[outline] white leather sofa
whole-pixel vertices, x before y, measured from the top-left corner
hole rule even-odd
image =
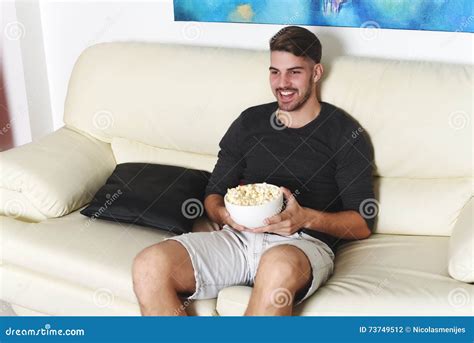
[[[0,153],[1,266],[1,299],[10,303],[19,315],[140,315],[132,287],[131,269],[133,257],[141,250],[170,235],[157,229],[97,220],[91,223],[79,212],[105,182],[118,162],[147,162],[179,165],[211,171],[215,163],[220,139],[230,124],[245,108],[274,100],[268,84],[269,52],[232,49],[165,45],[153,43],[121,42],[94,45],[81,54],[71,75],[64,111],[65,126],[41,140]],[[345,110],[359,121],[369,134],[375,149],[376,169],[376,194],[380,209],[374,233],[369,239],[347,243],[336,254],[335,272],[326,285],[295,310],[295,314],[320,316],[369,315],[440,315],[457,316],[472,315],[474,294],[472,200],[473,189],[472,140],[473,77],[472,66],[466,66],[347,57],[340,57],[326,63],[326,76],[322,83],[321,98]],[[197,301],[188,306],[189,313],[199,315],[242,315],[252,290],[247,287],[231,287],[222,291],[217,299]]]

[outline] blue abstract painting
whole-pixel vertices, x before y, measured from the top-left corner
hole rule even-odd
[[[174,15],[176,21],[228,22],[298,25],[354,27],[370,27],[398,29],[463,32],[474,32],[473,0],[249,0],[245,1],[231,0],[174,0]]]

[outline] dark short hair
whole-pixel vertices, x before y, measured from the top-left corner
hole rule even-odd
[[[310,31],[302,27],[296,26],[287,26],[282,29],[270,39],[270,51],[284,51],[289,52],[297,56],[304,56],[311,59],[316,63],[320,63],[322,51],[322,47],[320,42],[316,35]]]

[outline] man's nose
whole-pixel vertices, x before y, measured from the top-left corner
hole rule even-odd
[[[289,88],[291,83],[290,82],[289,77],[285,74],[280,77],[278,87],[281,88]]]

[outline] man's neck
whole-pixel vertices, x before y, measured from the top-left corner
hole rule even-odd
[[[286,112],[290,114],[291,120],[288,127],[293,128],[299,128],[304,126],[316,118],[320,114],[321,104],[315,96],[307,100],[305,104],[296,111]]]

